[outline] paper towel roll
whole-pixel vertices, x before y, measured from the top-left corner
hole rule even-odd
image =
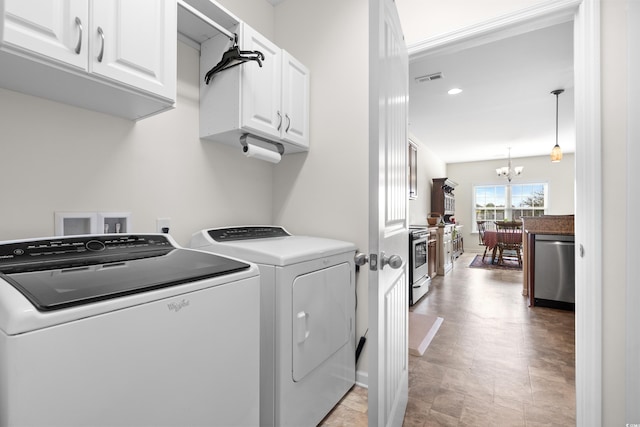
[[[279,153],[262,147],[247,143],[243,148],[243,151],[246,157],[254,158],[266,161],[273,163],[277,163],[281,160],[281,156]]]

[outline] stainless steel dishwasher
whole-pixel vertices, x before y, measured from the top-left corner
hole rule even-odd
[[[535,234],[534,275],[534,305],[573,310],[575,306],[575,263],[574,236],[560,235],[549,235]]]

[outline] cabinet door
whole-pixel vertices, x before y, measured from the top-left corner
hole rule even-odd
[[[283,50],[282,71],[282,108],[284,119],[281,131],[282,139],[307,148],[309,144],[309,72],[307,68],[293,57],[287,52]]]
[[[110,1],[94,0],[91,4],[92,28],[90,36],[91,52],[88,71],[168,99],[175,99],[176,86],[177,12],[176,2],[171,0],[114,0]]]
[[[42,57],[86,70],[87,66],[88,14],[88,5],[87,0],[0,0],[0,11],[4,10],[4,35],[1,41],[4,49],[13,49],[36,56]]]
[[[257,50],[264,54],[265,58],[262,62],[262,68],[252,61],[246,63],[241,66],[241,74],[242,126],[263,136],[279,138],[284,119],[281,109],[281,49],[250,27],[245,24],[241,36],[240,45],[243,50]]]

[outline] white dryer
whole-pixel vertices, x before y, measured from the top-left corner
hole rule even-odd
[[[261,329],[260,426],[294,426],[317,425],[331,410],[355,383],[355,272],[354,257],[356,248],[352,243],[324,238],[291,235],[281,227],[267,226],[245,226],[203,230],[193,235],[189,246],[256,263],[260,269]]]
[[[254,265],[204,252],[181,248],[167,235],[117,235],[76,236],[0,242],[0,426],[169,426],[206,425],[245,426],[259,424],[259,269]]]

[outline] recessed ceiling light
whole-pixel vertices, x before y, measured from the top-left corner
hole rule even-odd
[[[458,94],[462,92],[462,89],[458,88],[453,88],[448,91],[448,94],[453,95],[454,95]]]

